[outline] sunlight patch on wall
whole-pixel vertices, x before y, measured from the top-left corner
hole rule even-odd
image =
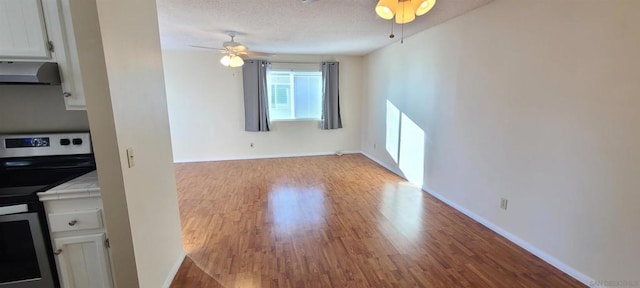
[[[400,142],[400,160],[399,164],[400,170],[404,173],[406,178],[412,183],[422,187],[424,175],[424,167],[425,133],[419,126],[403,113],[402,114]]]
[[[399,149],[400,125],[400,112],[397,107],[387,100],[386,105],[386,150],[397,164],[398,163]]]
[[[386,150],[393,159],[409,182],[422,187],[424,178],[425,137],[425,132],[413,121],[405,114],[401,112],[394,104],[387,100],[386,103]]]

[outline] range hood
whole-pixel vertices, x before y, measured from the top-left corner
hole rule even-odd
[[[60,75],[57,63],[49,62],[24,62],[0,61],[0,84],[44,84],[51,85],[60,84]]]

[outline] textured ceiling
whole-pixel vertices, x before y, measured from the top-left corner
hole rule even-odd
[[[224,32],[230,30],[239,32],[236,41],[248,46],[250,50],[276,54],[354,55],[363,55],[400,39],[401,27],[394,24],[394,40],[388,37],[391,31],[391,21],[379,18],[373,10],[378,0],[321,0],[305,3],[301,0],[157,0],[161,40],[163,49],[174,50],[196,49],[188,45],[195,45],[221,47],[223,42],[230,39]],[[403,26],[405,38],[486,4],[494,0],[438,0],[432,11]]]

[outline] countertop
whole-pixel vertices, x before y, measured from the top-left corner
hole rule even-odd
[[[96,171],[93,171],[71,180],[46,191],[38,193],[38,195],[41,201],[61,199],[79,198],[100,197],[100,190]]]

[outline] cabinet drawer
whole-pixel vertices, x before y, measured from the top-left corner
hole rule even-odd
[[[48,214],[51,232],[73,231],[87,229],[98,229],[103,227],[101,213],[101,209],[91,210],[77,211],[65,213],[52,213]]]

